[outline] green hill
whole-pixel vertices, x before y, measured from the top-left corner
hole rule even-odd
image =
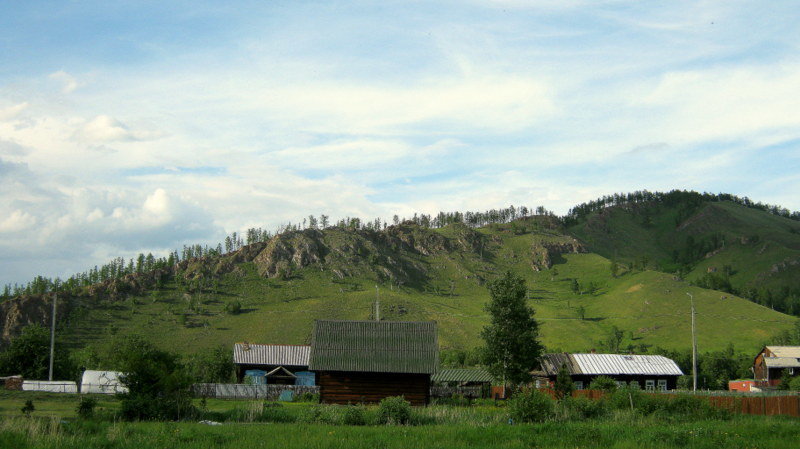
[[[625,270],[612,278],[609,259],[586,251],[579,241],[563,233],[544,216],[476,229],[454,224],[435,230],[407,224],[379,232],[340,229],[290,232],[274,238],[268,243],[248,246],[222,257],[186,261],[160,288],[126,295],[122,298],[77,297],[60,334],[73,348],[108,339],[114,334],[144,334],[162,346],[184,353],[237,341],[291,344],[307,343],[314,319],[373,319],[377,296],[382,320],[435,320],[439,323],[441,347],[468,349],[480,345],[480,330],[489,321],[483,309],[488,297],[484,283],[508,269],[524,277],[529,285],[529,300],[541,322],[543,343],[551,350],[572,351],[600,350],[616,329],[623,331],[619,349],[645,350],[649,345],[681,350],[690,347],[689,291],[697,304],[698,342],[702,350],[720,350],[733,342],[737,348],[752,351],[792,324],[795,319],[727,293],[694,287],[670,274],[646,270]],[[225,312],[236,302],[242,307],[239,314]],[[191,281],[207,279],[200,289]],[[574,292],[574,278],[581,288]]]
[[[569,228],[569,232],[585,243],[589,249],[609,258],[614,258],[624,264],[645,265],[669,272],[676,272],[694,284],[737,294],[769,307],[795,315],[800,313],[800,231],[800,222],[728,201],[702,201],[689,204],[682,202],[674,204],[647,202],[608,207],[589,215]]]
[[[489,322],[483,306],[489,300],[485,283],[509,270],[523,277],[529,286],[528,299],[541,325],[542,342],[552,351],[644,351],[656,347],[680,351],[690,347],[690,292],[696,304],[698,343],[702,351],[723,350],[731,343],[740,351],[753,352],[798,320],[772,308],[796,313],[799,294],[800,222],[760,206],[691,192],[655,194],[637,192],[631,199],[578,206],[564,219],[548,214],[528,216],[527,209],[446,215],[427,217],[382,228],[344,220],[325,229],[288,230],[272,237],[253,229],[252,244],[221,249],[193,252],[203,257],[169,255],[169,259],[140,258],[136,265],[121,260],[70,279],[60,291],[59,339],[73,349],[109,342],[114,335],[142,334],[162,347],[185,354],[238,341],[289,344],[307,343],[315,319],[374,319],[377,299],[381,320],[437,320],[442,348],[470,349],[480,345],[480,331]],[[45,294],[26,294],[0,302],[2,340],[7,344],[27,322],[49,323],[50,298]],[[39,277],[29,290],[56,284]]]

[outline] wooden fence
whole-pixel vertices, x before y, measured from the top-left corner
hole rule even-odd
[[[441,386],[438,385],[430,387],[430,396],[434,398],[448,398],[456,395],[474,399],[489,397],[489,389],[479,386]]]
[[[293,396],[297,396],[308,393],[311,394],[319,394],[319,386],[279,385],[254,385],[232,384],[202,383],[192,385],[192,392],[197,397],[201,397],[221,399],[259,399],[275,401],[286,391],[291,391]]]
[[[715,407],[728,410],[733,413],[755,415],[786,415],[800,418],[800,395],[770,395],[748,396],[716,395],[712,393],[671,392],[661,393],[646,392],[645,394],[663,397],[670,399],[682,395],[692,395],[703,398]],[[573,397],[584,397],[594,400],[602,399],[607,394],[600,390],[577,390],[572,393]],[[551,396],[555,398],[555,392],[551,390],[539,390]]]

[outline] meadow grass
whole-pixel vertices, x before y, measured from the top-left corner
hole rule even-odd
[[[614,419],[515,425],[497,424],[481,426],[457,424],[407,426],[340,426],[324,424],[235,423],[212,426],[194,423],[169,423],[147,422],[133,423],[82,421],[63,423],[52,419],[4,418],[0,423],[0,447],[23,449],[75,448],[142,449],[170,447],[178,449],[251,447],[258,448],[410,448],[728,448],[796,448],[797,423],[794,419],[774,417],[741,417],[724,421],[662,422],[657,419],[626,417]]]

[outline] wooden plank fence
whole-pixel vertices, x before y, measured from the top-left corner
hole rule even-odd
[[[291,391],[295,397],[306,393],[313,394],[319,394],[319,386],[279,385],[256,385],[234,384],[201,383],[192,385],[192,392],[197,397],[201,397],[221,399],[261,399],[265,400],[276,401],[284,391]]]
[[[688,394],[703,398],[715,407],[727,410],[733,413],[755,415],[784,415],[796,417],[800,417],[800,395],[779,395],[739,396],[681,392],[654,393],[646,392],[645,394],[663,397],[673,398],[683,394]],[[607,394],[600,390],[577,390],[572,393],[573,397],[586,397],[593,400],[599,400]],[[555,391],[544,389],[541,391],[555,398]]]

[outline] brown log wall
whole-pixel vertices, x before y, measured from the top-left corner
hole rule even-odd
[[[426,374],[369,373],[364,372],[318,372],[316,381],[320,389],[320,402],[331,404],[344,404],[375,403],[387,397],[394,396],[402,396],[413,405],[426,405],[429,401],[429,395],[430,375]]]

